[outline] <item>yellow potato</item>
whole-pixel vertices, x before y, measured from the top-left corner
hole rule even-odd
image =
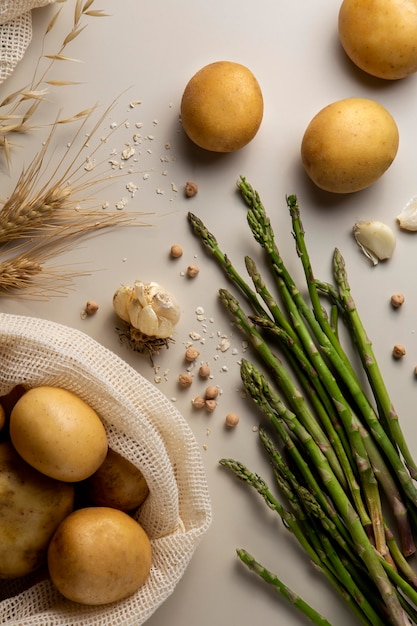
[[[344,0],[341,5],[339,13],[338,25],[340,41],[347,55],[359,68],[372,75],[380,78],[392,80],[403,78],[417,71],[417,0]]]
[[[1,432],[6,425],[6,413],[4,408],[2,404],[0,404],[0,430]]]
[[[134,594],[148,577],[152,561],[152,550],[150,541],[144,529],[125,512],[106,507],[90,507],[74,511],[59,525],[48,547],[48,569],[53,583],[66,598],[82,604],[101,605],[120,600]]]
[[[149,490],[145,479],[141,471],[128,460],[110,448],[103,463],[96,472],[85,481],[84,486],[88,500],[95,506],[104,506],[111,507],[125,511],[131,511],[141,505],[147,497]]]
[[[55,387],[41,386],[27,391],[17,402],[13,408],[10,417],[10,438],[18,453],[30,464],[41,472],[55,479],[71,482],[83,480],[96,471],[106,457],[108,445],[105,429],[97,413],[79,397],[67,390]]]
[[[72,484],[57,481],[42,474],[26,463],[17,453],[10,442],[2,442],[0,448],[0,578],[13,578],[26,575],[36,570],[46,561],[47,547],[54,532],[63,519],[72,511],[74,498],[74,488]]]
[[[244,65],[228,61],[219,61],[205,66],[192,77],[186,86],[181,101],[181,117],[183,128],[190,139],[201,148],[211,151],[224,153],[238,150],[250,142],[256,134],[260,126],[263,115],[263,97],[259,84],[252,72]]]
[[[336,193],[349,193],[358,191],[375,183],[391,165],[397,153],[399,142],[399,132],[394,119],[384,107],[375,101],[363,98],[348,98],[330,104],[321,110],[309,123],[303,137],[301,147],[301,157],[304,168],[310,178],[319,188]]]

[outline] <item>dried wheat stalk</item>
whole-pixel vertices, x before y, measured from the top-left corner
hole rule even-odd
[[[76,147],[77,141],[94,109],[89,114],[87,118],[82,119],[70,145],[65,150],[59,160],[50,145],[60,122],[55,123],[41,151],[37,154],[28,168],[21,173],[14,189],[0,211],[0,295],[15,295],[23,290],[26,297],[48,297],[67,292],[73,278],[81,273],[73,269],[53,268],[46,265],[53,255],[61,254],[79,237],[96,233],[100,230],[128,224],[143,226],[150,224],[139,219],[147,214],[143,212],[137,213],[86,209],[83,205],[95,202],[93,198],[86,196],[87,192],[108,183],[115,176],[100,169],[100,165],[107,165],[108,159],[103,159],[92,172],[85,169],[85,158],[83,153],[115,103],[111,104],[101,116],[80,146]],[[96,147],[87,155],[90,160],[118,128],[111,130],[108,136],[98,141]],[[125,174],[118,173],[117,178]]]

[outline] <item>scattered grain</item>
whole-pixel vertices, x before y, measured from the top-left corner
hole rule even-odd
[[[133,146],[127,145],[123,150],[121,154],[121,158],[124,160],[127,160],[131,158],[136,152],[135,148]]]

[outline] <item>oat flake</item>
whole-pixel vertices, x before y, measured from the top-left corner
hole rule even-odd
[[[135,153],[136,152],[134,147],[132,146],[127,146],[122,152],[121,157],[123,160],[127,160],[131,158]]]

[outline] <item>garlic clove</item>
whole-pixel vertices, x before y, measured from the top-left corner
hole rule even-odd
[[[128,304],[128,315],[129,317],[128,322],[135,328],[139,330],[140,328],[139,323],[140,325],[140,316],[142,309],[141,305],[136,297],[132,297]]]
[[[173,332],[174,326],[172,322],[168,319],[163,317],[158,316],[159,321],[159,325],[157,333],[157,336],[161,338],[167,338],[171,336]]]
[[[137,326],[134,326],[137,328],[144,334],[148,336],[159,336],[158,329],[159,331],[159,322],[158,317],[150,305],[144,306],[144,308],[140,310],[136,320]]]
[[[116,313],[122,320],[126,322],[130,322],[129,307],[131,301],[133,297],[134,292],[132,287],[128,286],[121,286],[115,293],[113,297],[113,307]]]
[[[412,197],[407,203],[404,207],[401,212],[397,217],[398,222],[400,227],[404,230],[413,231],[417,231],[417,197]]]
[[[147,292],[147,285],[146,285],[142,282],[138,280],[134,282],[133,290],[134,289],[135,296],[139,303],[140,303],[141,307],[145,307],[148,303]]]
[[[161,290],[155,294],[153,298],[153,302],[152,306],[157,315],[168,319],[174,325],[179,321],[180,315],[180,308],[178,304],[172,295],[164,290]]]
[[[394,233],[390,227],[381,221],[375,220],[371,221],[360,221],[354,224],[353,229],[354,236],[357,243],[366,257],[375,265],[382,260],[386,260],[391,258],[396,246],[396,238]]]

